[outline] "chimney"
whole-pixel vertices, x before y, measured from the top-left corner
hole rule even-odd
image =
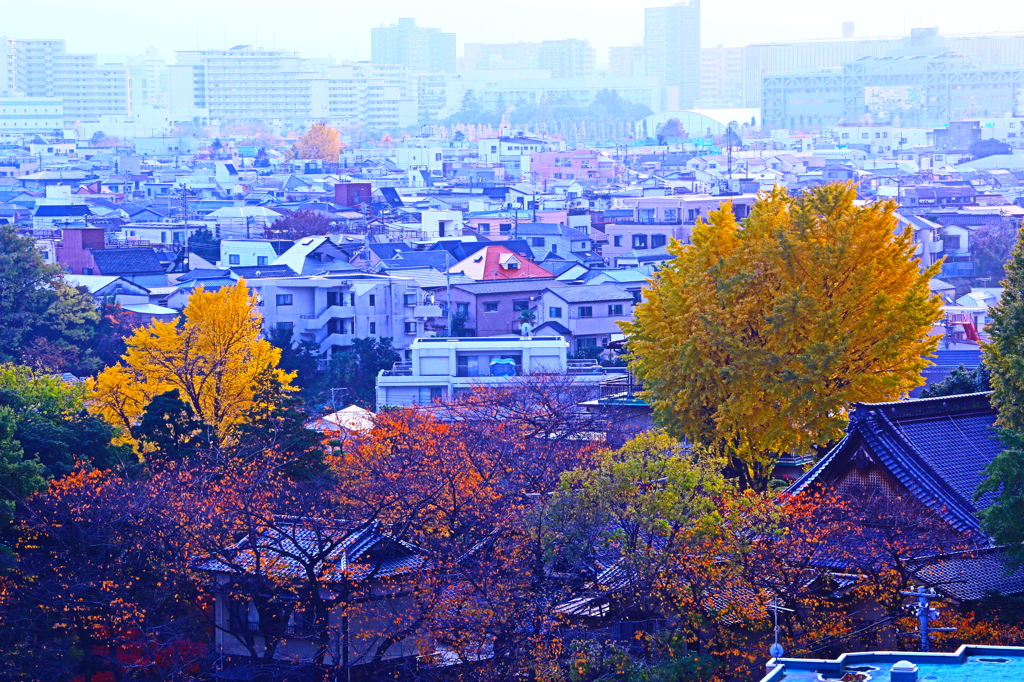
[[[854,38],[854,22],[843,22],[842,27],[842,38]]]

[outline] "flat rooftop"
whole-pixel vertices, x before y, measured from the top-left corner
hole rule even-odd
[[[816,659],[776,659],[780,666],[764,677],[761,682],[823,682],[840,680],[849,673],[863,673],[870,682],[894,682],[889,670],[899,661],[908,661],[918,666],[917,682],[1015,682],[1024,680],[1024,647],[973,646],[965,645],[953,653],[891,652],[847,653],[834,660]]]

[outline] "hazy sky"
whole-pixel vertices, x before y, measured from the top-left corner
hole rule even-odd
[[[295,50],[308,57],[332,56],[338,59],[369,59],[369,27],[392,23],[399,17],[414,17],[420,25],[456,32],[460,54],[463,42],[501,42],[571,38],[589,38],[598,51],[598,62],[606,62],[608,46],[638,44],[643,39],[643,7],[671,3],[647,0],[369,0],[0,0],[0,36],[66,39],[69,51],[134,54],[154,45],[170,63],[175,50],[251,44]],[[842,3],[825,0],[703,0],[703,44],[738,46],[754,42],[839,37],[843,21],[855,21],[857,36],[900,36],[911,27],[937,25],[944,34],[1024,31],[1024,13],[1018,0],[979,0],[975,2],[948,0],[862,0]]]

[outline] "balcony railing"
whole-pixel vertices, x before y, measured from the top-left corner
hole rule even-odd
[[[412,367],[412,361],[398,361],[400,362],[395,362],[391,370],[385,370],[382,372],[382,376],[413,376]]]

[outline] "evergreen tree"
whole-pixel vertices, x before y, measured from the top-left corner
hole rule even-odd
[[[990,311],[992,321],[987,328],[990,340],[985,346],[985,364],[990,370],[993,390],[992,403],[999,411],[997,426],[1006,447],[985,470],[986,476],[976,492],[976,500],[989,493],[995,493],[995,499],[980,515],[984,528],[997,542],[1008,546],[1013,557],[1024,564],[1024,494],[1024,234],[1020,234],[1006,268],[1007,277],[1002,283],[1004,290],[1000,303]]]
[[[922,392],[920,397],[925,398],[956,395],[984,392],[991,390],[990,379],[990,374],[984,363],[972,369],[968,369],[961,363],[948,377],[942,381],[927,387]]]

